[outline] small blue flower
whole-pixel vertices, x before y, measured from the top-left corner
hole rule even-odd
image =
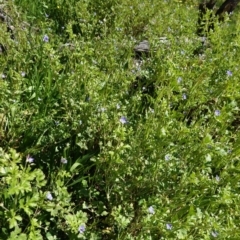
[[[152,113],[154,113],[154,109],[150,108],[149,111]]]
[[[25,77],[26,75],[26,73],[22,71],[21,74],[22,77]]]
[[[215,239],[218,235],[218,232],[214,231],[212,231],[211,234]]]
[[[83,234],[84,233],[86,229],[84,225],[83,224],[79,226],[78,230],[80,234]]]
[[[67,159],[66,159],[62,157],[61,160],[62,165],[63,164],[67,164]]]
[[[88,96],[86,96],[85,99],[86,102],[89,102],[90,101],[90,97]]]
[[[221,112],[220,114],[220,110],[215,110],[215,116],[220,116]]]
[[[171,223],[167,223],[166,226],[167,230],[171,230],[172,228],[172,224]]]
[[[122,124],[126,124],[128,122],[126,117],[122,116],[120,119],[120,121]]]
[[[51,201],[53,200],[53,199],[52,195],[49,191],[46,196],[47,199]]]
[[[170,160],[170,156],[171,155],[167,154],[165,156],[165,161],[169,161]]]
[[[106,110],[106,108],[102,107],[101,108],[100,107],[98,111],[101,112],[105,112]]]
[[[49,42],[49,37],[46,35],[44,35],[43,40],[45,42]]]
[[[29,155],[27,155],[26,162],[30,163],[34,162],[34,158],[33,158]]]
[[[231,77],[233,75],[231,71],[229,70],[227,70],[227,76]]]
[[[154,214],[155,212],[154,208],[151,206],[148,208],[148,212],[151,214]]]
[[[182,77],[178,77],[177,81],[179,85],[182,81]]]

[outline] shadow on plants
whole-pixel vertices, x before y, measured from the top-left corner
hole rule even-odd
[[[227,13],[229,14],[233,12],[239,2],[239,0],[228,0],[224,1],[214,15],[212,11],[209,16],[208,18],[207,16],[208,12],[213,10],[216,3],[216,1],[215,0],[211,0],[208,2],[205,1],[199,4],[199,8],[198,25],[197,34],[200,36],[204,36],[208,34],[210,30],[214,30],[214,22],[213,24],[214,18],[216,18],[217,17],[219,21],[223,21],[225,13]]]
[[[214,15],[213,10],[216,3],[216,0],[211,0],[209,1],[204,1],[200,3],[198,8],[199,10],[197,25],[197,30],[196,32],[199,37],[201,44],[201,46],[194,50],[193,55],[203,54],[207,48],[211,47],[208,38],[210,31],[214,31],[214,22],[216,18],[220,22],[224,20],[224,16],[227,12],[229,14],[233,12],[240,0],[228,0],[224,1]],[[153,56],[154,52],[151,50],[149,40],[144,40],[134,47],[134,62],[136,77],[130,88],[130,93],[133,94],[140,91],[142,95],[143,110],[151,106],[151,100],[149,101],[150,98],[157,98],[156,89],[157,87],[155,81],[152,77],[155,76],[147,76],[141,73],[147,62]],[[211,100],[187,111],[187,115],[183,118],[189,126],[193,119],[193,114],[199,113],[200,115],[205,113],[210,106]],[[168,40],[169,39],[162,37],[158,40],[163,44],[167,44]],[[202,107],[205,109],[203,112],[199,111]],[[151,69],[147,69],[148,72],[151,72]]]
[[[13,31],[14,27],[12,25],[12,20],[4,10],[0,6],[0,22],[5,25],[6,25],[6,29],[8,33],[10,33],[11,40],[12,39],[14,39]],[[0,54],[3,53],[5,54],[7,51],[7,46],[6,48],[5,43],[0,43]]]
[[[197,26],[197,32],[196,32],[198,36],[203,37],[202,40],[202,46],[198,47],[194,52],[194,55],[202,54],[209,45],[206,38],[211,30],[214,31],[214,21],[216,18],[220,22],[224,20],[224,17],[225,13],[229,13],[228,14],[232,13],[237,6],[239,0],[228,0],[224,1],[214,15],[213,10],[216,3],[216,1],[215,0],[211,0],[207,2],[205,1],[200,3],[198,8],[199,10]]]

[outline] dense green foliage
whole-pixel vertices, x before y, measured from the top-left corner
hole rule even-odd
[[[240,164],[239,160],[240,88],[239,80],[240,44],[240,30],[238,9],[222,23],[215,23],[215,31],[209,33],[208,42],[204,47],[196,35],[197,2],[188,3],[179,1],[101,0],[47,0],[43,1],[17,0],[0,1],[0,9],[7,17],[0,25],[0,95],[0,239],[49,239],[130,239],[154,240],[163,239],[240,239],[240,184],[239,180]],[[152,50],[149,58],[144,60],[140,68],[135,67],[133,50],[134,46],[143,39],[148,39]],[[159,37],[167,37],[167,42],[159,41]],[[142,90],[152,87],[150,92]]]

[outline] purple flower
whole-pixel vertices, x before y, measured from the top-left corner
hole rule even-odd
[[[167,230],[171,230],[172,228],[172,224],[171,223],[167,223],[166,226]]]
[[[51,201],[53,200],[53,199],[52,195],[49,191],[46,196],[47,199]]]
[[[126,117],[122,116],[120,119],[120,121],[122,124],[126,124],[128,122]]]
[[[34,162],[34,158],[33,158],[29,155],[27,155],[26,160],[26,162],[30,163]]]
[[[62,165],[63,164],[67,164],[67,159],[66,159],[62,157],[61,160]]]
[[[84,233],[86,228],[85,227],[83,224],[81,224],[78,229],[79,233],[82,234]]]
[[[215,110],[215,116],[220,116],[220,110]]]
[[[227,72],[227,76],[231,77],[233,75],[231,71],[229,70],[227,70],[226,74]]]
[[[155,212],[154,208],[151,206],[148,208],[148,212],[151,214],[154,214]]]
[[[214,231],[212,231],[211,234],[215,239],[218,235],[218,232]]]
[[[45,42],[49,42],[49,37],[46,35],[44,35],[43,40]]]

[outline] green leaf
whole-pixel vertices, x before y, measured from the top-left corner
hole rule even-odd
[[[82,164],[75,162],[77,163],[74,163],[70,169],[70,172],[74,172],[74,171],[78,166],[82,165]]]
[[[101,216],[107,216],[109,213],[107,211],[103,211],[101,214]]]
[[[31,97],[28,99],[30,100],[34,99],[36,97],[36,93],[33,93]]]
[[[22,221],[22,217],[18,215],[14,217],[16,218],[15,219],[19,221]]]
[[[56,237],[52,236],[50,232],[47,232],[46,236],[48,240],[54,240],[55,238]]]
[[[73,186],[74,185],[78,183],[83,181],[83,177],[80,177],[80,178],[71,183],[72,184],[67,185],[67,187]]]
[[[15,218],[11,218],[9,221],[9,228],[11,229],[17,226],[17,222]]]

